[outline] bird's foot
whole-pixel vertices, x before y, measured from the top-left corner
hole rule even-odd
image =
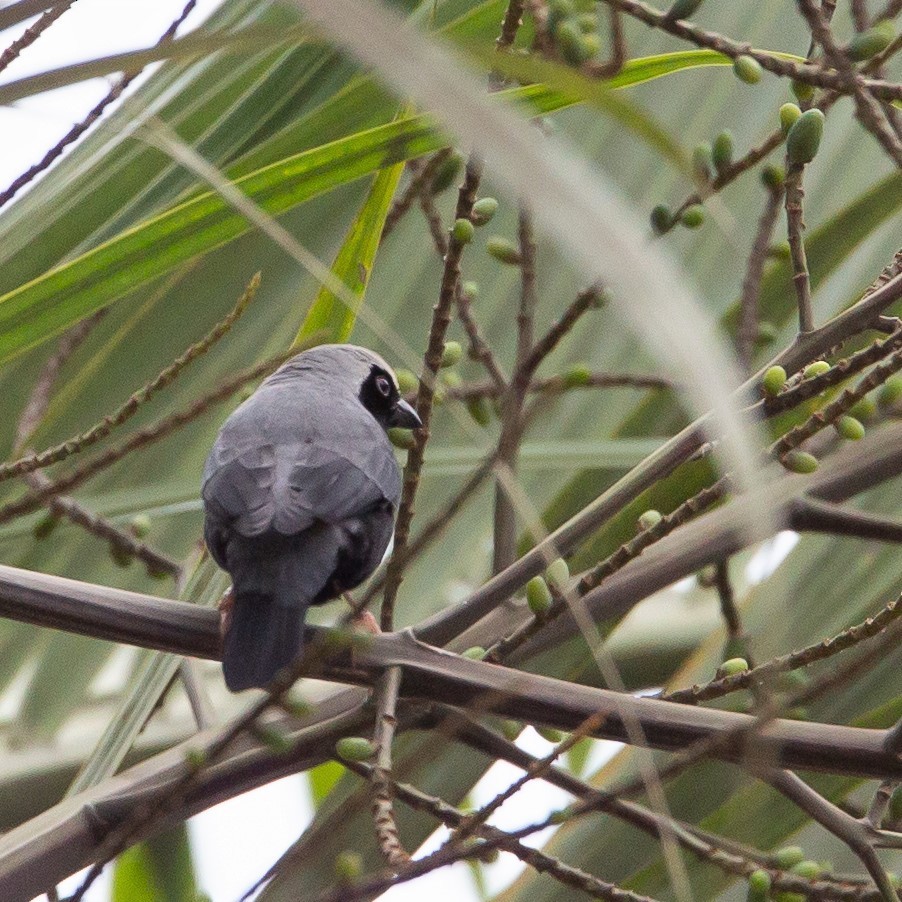
[[[222,595],[217,605],[220,615],[220,636],[224,639],[231,626],[235,597],[232,586]]]
[[[350,623],[353,628],[372,635],[380,635],[382,631],[377,620],[370,611],[364,610],[351,619]]]

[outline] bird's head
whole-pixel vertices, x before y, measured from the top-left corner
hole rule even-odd
[[[336,391],[351,392],[385,429],[394,427],[412,429],[421,427],[422,423],[414,408],[401,397],[396,376],[391,368],[381,356],[365,348],[348,344],[321,345],[297,355],[281,367],[270,379],[274,381],[300,374],[321,376]]]

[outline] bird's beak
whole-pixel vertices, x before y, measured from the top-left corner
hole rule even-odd
[[[392,427],[411,429],[421,428],[422,424],[420,417],[412,406],[401,398],[394,406],[388,419],[388,425]]]

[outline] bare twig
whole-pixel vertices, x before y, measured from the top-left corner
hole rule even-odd
[[[766,685],[772,683],[775,676],[828,658],[880,634],[902,614],[902,602],[898,599],[891,602],[875,615],[831,638],[826,639],[795,652],[772,659],[750,670],[711,681],[706,684],[664,693],[661,697],[671,701],[692,704],[714,699],[742,689],[749,688],[757,684]]]
[[[802,201],[804,196],[802,184],[804,169],[802,164],[792,163],[787,170],[785,185],[785,203],[788,239],[793,267],[793,283],[796,290],[800,333],[804,334],[813,330],[814,326],[811,298],[810,278],[803,237],[804,226]]]
[[[432,155],[426,163],[422,164],[420,160],[413,160],[408,163],[408,168],[412,174],[410,181],[398,198],[394,200],[385,220],[381,238],[384,241],[423,192],[430,190],[433,179],[437,171],[450,156],[452,152],[450,148],[445,148]]]
[[[876,853],[873,842],[875,834],[883,833],[856,819],[828,801],[792,772],[784,770],[766,771],[759,776],[790,799],[801,809],[847,845],[859,858],[877,886],[885,902],[899,902],[899,898],[888,875],[883,868]],[[902,834],[895,834],[896,838],[902,843]]]
[[[758,306],[761,283],[767,252],[780,210],[783,193],[782,188],[769,188],[766,203],[759,220],[752,248],[748,260],[742,286],[740,305],[740,316],[736,339],[737,354],[746,371],[750,370],[753,351],[758,333]]]
[[[518,456],[524,428],[523,405],[532,373],[527,369],[534,342],[534,325],[537,302],[535,261],[536,251],[531,211],[520,205],[518,235],[521,281],[520,300],[517,317],[517,341],[514,373],[502,400],[501,433],[499,438],[497,463],[506,474],[516,474]],[[516,558],[517,524],[516,508],[505,484],[505,479],[499,475],[496,484],[493,529],[493,573],[498,573],[511,565]]]
[[[189,364],[204,354],[228,332],[250,303],[256,294],[260,281],[259,273],[253,277],[233,310],[202,339],[191,346],[152,380],[133,394],[116,410],[81,434],[40,452],[0,465],[0,481],[35,471],[58,462],[95,444],[110,434],[112,430],[132,417],[143,403],[151,399],[157,392],[171,384]]]
[[[459,286],[456,295],[457,308],[458,316],[469,339],[470,354],[482,363],[492,381],[492,385],[499,395],[503,394],[507,385],[507,379],[493,351],[482,335],[478,325],[472,312],[472,298]],[[448,393],[453,395],[453,389]]]
[[[85,118],[71,128],[69,132],[49,150],[45,154],[42,159],[19,176],[0,194],[0,207],[4,206],[26,185],[42,172],[49,168],[56,159],[61,156],[65,149],[83,135],[102,115],[109,106],[117,100],[140,73],[139,70],[124,75],[92,109]],[[196,5],[197,0],[188,0],[181,13],[170,25],[158,41],[157,46],[164,44],[172,39],[180,26]]]
[[[399,868],[410,860],[410,855],[403,847],[399,835],[392,802],[392,744],[397,722],[395,712],[401,678],[401,669],[397,666],[388,668],[378,683],[376,690],[377,708],[374,741],[376,748],[376,764],[370,771],[373,797],[373,814],[378,845],[385,860],[390,867]]]
[[[456,239],[452,233],[443,271],[439,300],[435,307],[419,385],[416,408],[423,424],[415,433],[415,446],[409,451],[404,473],[402,494],[396,521],[393,553],[389,561],[381,614],[382,630],[393,629],[394,607],[398,589],[403,578],[410,527],[414,512],[414,505],[429,434],[436,378],[441,362],[446,332],[451,320],[451,311],[460,278],[460,262],[465,245]],[[464,182],[459,190],[455,218],[470,218],[481,176],[481,166],[475,157],[468,162]]]
[[[18,38],[11,43],[0,55],[0,73],[10,65],[19,55],[25,49],[31,45],[58,19],[72,6],[75,0],[68,0],[54,6],[42,14],[36,22],[32,25]]]
[[[269,373],[285,360],[299,352],[300,348],[296,347],[272,357],[248,369],[225,381],[208,393],[197,399],[187,407],[131,434],[124,442],[100,452],[69,473],[52,482],[44,489],[32,492],[17,500],[0,507],[0,524],[30,512],[44,505],[47,498],[73,489],[98,473],[142,447],[161,440],[203,414],[212,406],[226,400],[244,385]]]

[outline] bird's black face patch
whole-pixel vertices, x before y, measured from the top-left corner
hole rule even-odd
[[[359,398],[363,405],[384,428],[388,428],[395,408],[400,398],[394,379],[383,369],[374,363],[369,374],[361,386]]]

